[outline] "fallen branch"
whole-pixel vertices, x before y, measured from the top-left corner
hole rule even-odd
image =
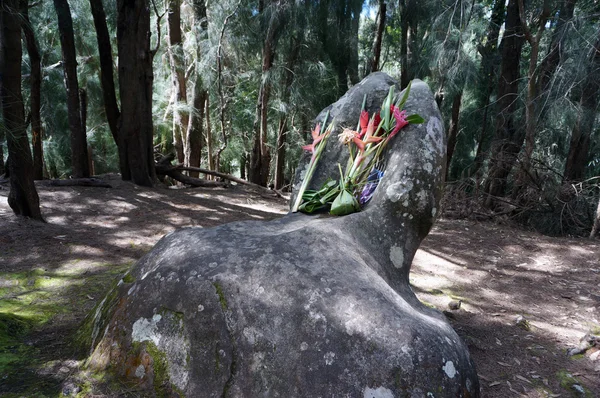
[[[156,164],[155,167],[157,174],[161,174],[166,175],[180,182],[185,184],[190,185],[197,187],[226,187],[228,183],[216,181],[212,181],[191,177],[183,174],[178,167],[169,165],[161,164]]]
[[[175,166],[171,166],[178,170],[189,171],[195,171],[203,174],[212,175],[218,177],[244,185],[250,186],[252,187],[277,196],[283,198],[285,198],[283,194],[277,190],[273,190],[251,182],[236,177],[231,175],[211,170],[195,167]]]
[[[78,186],[91,187],[112,188],[112,186],[106,182],[100,179],[96,178],[76,178],[72,179],[62,179],[42,180],[38,180],[36,183],[40,185],[55,186],[61,187],[64,186]]]

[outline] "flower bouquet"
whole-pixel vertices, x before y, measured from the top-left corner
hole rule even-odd
[[[349,159],[344,171],[338,163],[339,175],[339,180],[329,178],[319,190],[306,190],[309,184],[326,143],[335,126],[335,120],[330,122],[321,134],[321,124],[317,124],[312,133],[313,143],[302,147],[312,154],[306,174],[292,208],[292,212],[301,211],[307,213],[328,209],[331,214],[341,216],[360,211],[362,207],[368,203],[384,173],[381,156],[386,146],[400,130],[409,124],[423,123],[424,119],[416,113],[407,117],[406,112],[402,109],[409,96],[411,84],[409,83],[402,98],[396,103],[393,102],[394,94],[394,86],[391,87],[382,105],[381,110],[370,117],[365,109],[366,95],[363,100],[362,109],[356,130],[345,128],[338,136],[340,143],[346,146],[349,152]],[[322,125],[325,126],[329,117],[328,111]]]

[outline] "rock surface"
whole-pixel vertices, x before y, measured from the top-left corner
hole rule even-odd
[[[105,371],[121,380],[119,385],[138,390],[145,396],[230,397],[479,397],[479,383],[466,347],[440,313],[418,302],[407,281],[413,256],[436,217],[444,172],[445,136],[438,108],[426,84],[416,81],[406,108],[425,117],[425,124],[406,127],[390,144],[386,173],[371,202],[364,211],[340,218],[292,214],[271,222],[236,222],[209,229],[193,228],[179,230],[164,237],[115,287],[90,318],[92,350],[88,363],[91,370]],[[340,104],[347,98],[371,96],[374,86],[382,87],[373,103],[378,105],[393,81],[382,73],[373,74],[332,106],[356,120],[360,106]],[[338,170],[333,151],[323,164],[322,176]]]

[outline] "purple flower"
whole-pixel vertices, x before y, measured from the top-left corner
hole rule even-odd
[[[383,176],[384,172],[374,168],[373,169],[368,176],[367,181],[359,197],[359,202],[361,206],[363,206],[370,201],[377,187],[380,180]]]

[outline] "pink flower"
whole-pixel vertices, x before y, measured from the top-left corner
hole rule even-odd
[[[400,110],[397,106],[393,105],[392,106],[392,112],[393,116],[396,121],[395,127],[394,128],[390,134],[390,138],[397,134],[399,130],[409,124],[409,123],[406,119],[406,111],[400,111]]]

